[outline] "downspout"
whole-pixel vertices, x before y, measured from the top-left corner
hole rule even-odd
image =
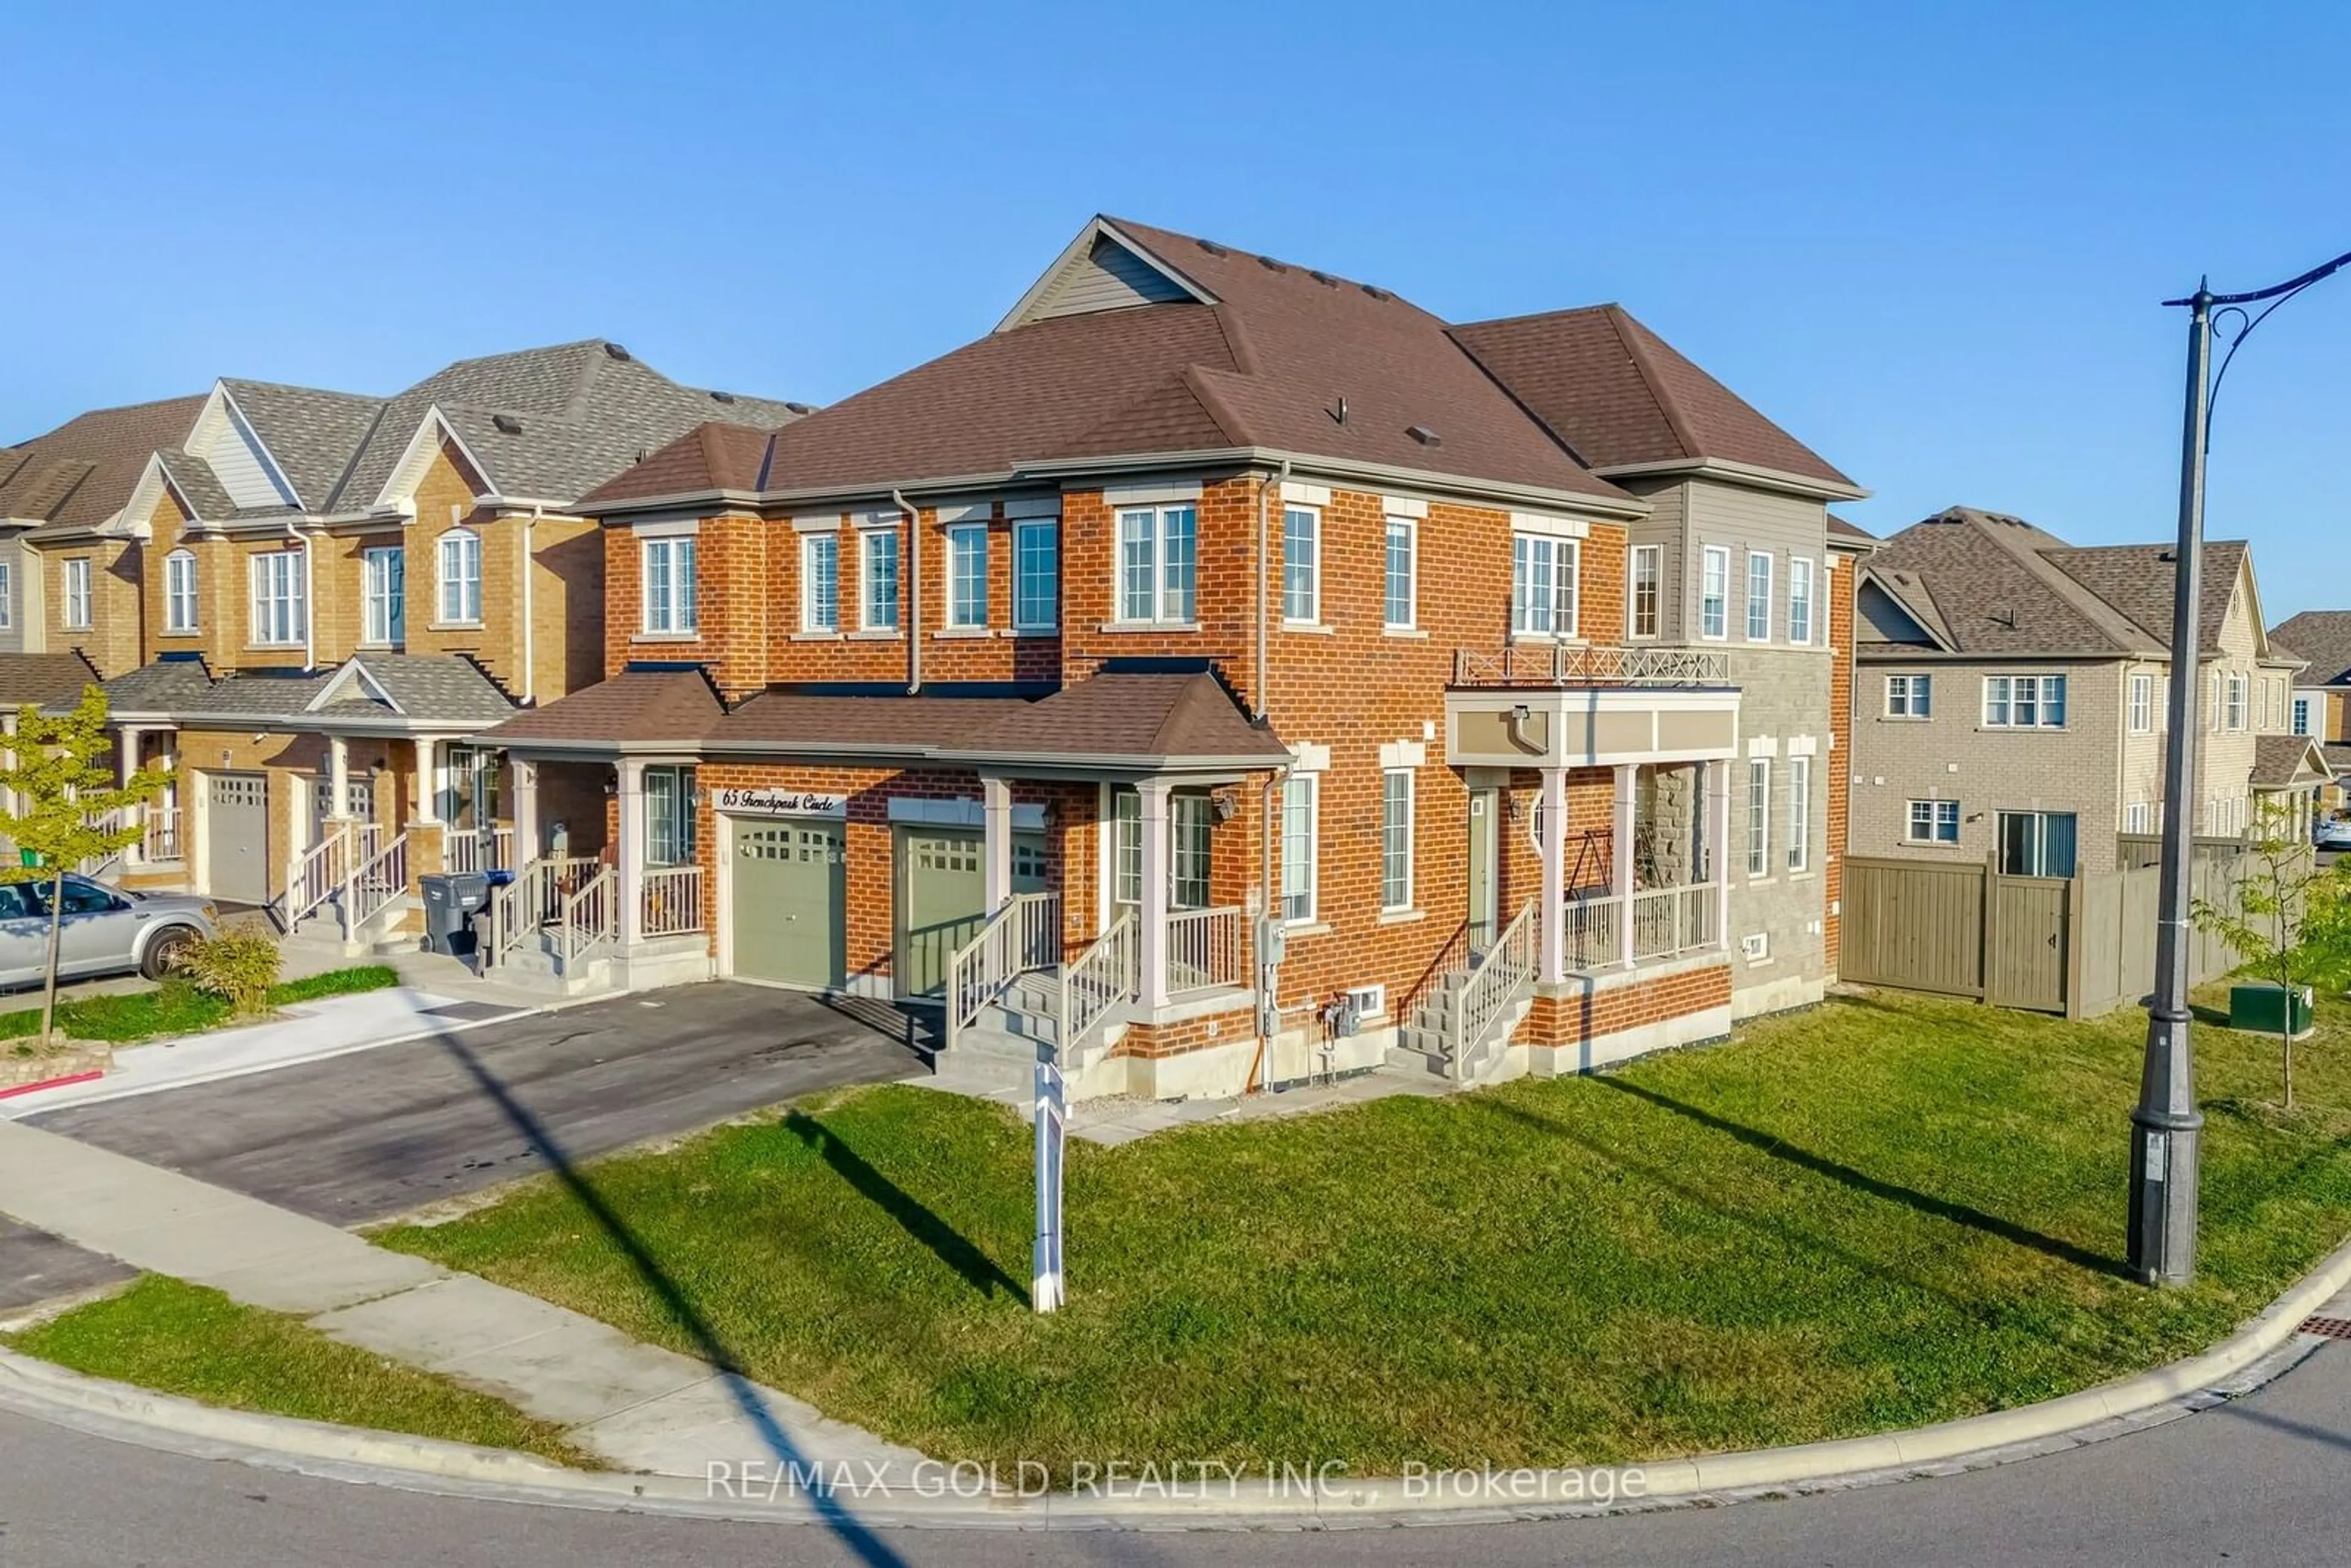
[[[300,549],[304,564],[304,587],[303,604],[305,671],[316,668],[315,645],[315,601],[314,542],[306,538],[295,519],[289,517],[286,526],[288,536]]]
[[[1252,720],[1261,722],[1267,717],[1268,639],[1268,612],[1269,488],[1278,484],[1286,485],[1291,471],[1291,460],[1286,456],[1280,463],[1278,478],[1261,484],[1258,507],[1258,534],[1255,569],[1256,581],[1256,636],[1255,666],[1252,698]]]
[[[524,706],[535,706],[535,621],[533,601],[531,531],[543,514],[543,506],[535,503],[528,517],[520,519],[520,600],[522,628],[522,663],[521,700]]]
[[[920,522],[917,512],[899,489],[891,489],[890,498],[906,518],[908,540],[907,556],[908,568],[904,587],[909,647],[907,695],[919,695],[922,685],[921,634],[920,628],[921,575]]]

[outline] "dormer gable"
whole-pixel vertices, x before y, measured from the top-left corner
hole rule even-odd
[[[1151,251],[1102,217],[1093,218],[996,328],[998,333],[1051,319],[1152,305],[1183,303],[1217,304],[1217,297],[1153,255]]]
[[[475,488],[476,496],[493,493],[496,486],[488,468],[462,438],[437,405],[429,407],[373,501],[373,510],[414,514],[416,490],[431,471],[435,459],[445,447],[457,456],[465,480]]]
[[[234,504],[240,509],[302,508],[305,502],[225,386],[216,383],[183,449],[209,465]]]

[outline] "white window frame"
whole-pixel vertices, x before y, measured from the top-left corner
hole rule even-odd
[[[1282,510],[1280,580],[1280,613],[1284,626],[1309,627],[1320,625],[1320,566],[1322,517],[1319,507],[1289,503]],[[1294,528],[1302,530],[1304,549],[1302,560],[1293,555]]]
[[[2289,709],[2290,734],[2306,737],[2311,735],[2311,716],[2313,710],[2313,698],[2306,696],[2294,696],[2290,699]]]
[[[482,543],[480,533],[470,528],[454,528],[442,533],[436,544],[436,607],[439,623],[449,626],[478,626],[483,619]]]
[[[1410,768],[1383,769],[1382,779],[1380,886],[1382,913],[1398,913],[1413,908],[1415,882],[1414,844],[1416,813],[1416,773]],[[1400,876],[1391,874],[1390,861],[1397,852],[1390,839],[1401,832]],[[1391,811],[1401,804],[1400,821]],[[1400,795],[1395,791],[1399,781],[1402,787]]]
[[[1708,546],[1702,549],[1701,574],[1700,639],[1707,641],[1725,641],[1728,637],[1728,574],[1730,554],[1729,547]]]
[[[2125,809],[2123,831],[2127,833],[2145,834],[2152,831],[2152,807],[2148,801],[2134,800],[2126,803]]]
[[[955,630],[979,630],[988,627],[989,528],[983,523],[952,525],[946,531],[947,565],[946,588],[946,602],[944,625]],[[976,582],[970,576],[976,563]],[[977,539],[976,562],[972,546]]]
[[[1056,517],[1019,519],[1013,524],[1014,629],[1020,632],[1047,632],[1059,629],[1061,608],[1060,518]],[[1043,615],[1038,616],[1030,586],[1035,580],[1028,570],[1031,541],[1041,533],[1047,541],[1043,556],[1049,569],[1044,580]]]
[[[1115,624],[1130,626],[1175,626],[1189,629],[1197,623],[1198,507],[1194,502],[1150,506],[1123,507],[1116,511],[1115,545],[1112,564]],[[1174,546],[1179,536],[1178,519],[1186,549],[1181,585],[1176,580],[1178,565]]]
[[[1792,646],[1812,646],[1815,641],[1816,604],[1816,564],[1811,558],[1791,557],[1790,564],[1787,606],[1787,641]]]
[[[2154,727],[2154,677],[2149,673],[2132,674],[2128,678],[2127,695],[2127,722],[2129,733],[2142,735],[2152,734]]]
[[[1410,631],[1417,625],[1417,519],[1389,515],[1385,519],[1383,546],[1383,625],[1387,631]],[[1403,619],[1395,617],[1397,600],[1397,543],[1400,537],[1403,542],[1402,592]]]
[[[388,647],[400,645],[404,638],[405,603],[404,549],[397,546],[367,548],[361,551],[361,646]]]
[[[299,646],[307,640],[307,590],[304,550],[281,549],[256,553],[249,557],[249,641],[253,645],[267,647]]]
[[[1662,546],[1655,544],[1633,545],[1628,551],[1626,595],[1627,635],[1628,641],[1651,641],[1662,635]],[[1645,628],[1643,597],[1645,559],[1646,564],[1646,624]]]
[[[2229,672],[2223,677],[2222,728],[2231,733],[2242,733],[2248,727],[2250,705],[2250,678],[2241,673]]]
[[[1886,679],[1885,716],[1891,718],[1922,720],[1932,719],[1932,674],[1889,674]]]
[[[165,632],[179,634],[193,633],[199,630],[199,598],[197,587],[196,559],[193,552],[181,548],[167,554],[164,562]]]
[[[1956,845],[1959,841],[1961,815],[1959,801],[1935,799],[1914,799],[1907,802],[1904,841],[1908,843]]]
[[[1771,765],[1770,758],[1751,758],[1749,762],[1747,788],[1747,872],[1750,882],[1767,879],[1770,872],[1771,821],[1770,806]]]
[[[62,561],[61,626],[67,630],[89,630],[92,624],[91,589],[91,557],[68,557]]]
[[[1319,774],[1293,771],[1289,775],[1283,789],[1282,804],[1280,906],[1283,924],[1293,925],[1311,925],[1316,920],[1319,908]],[[1292,860],[1292,833],[1293,791],[1303,792],[1304,851],[1301,862]]]
[[[1982,678],[1981,727],[1987,729],[2064,729],[2067,726],[2069,712],[2068,677],[2062,675],[1987,675]],[[2018,715],[2030,712],[2030,721],[2021,721]]]
[[[642,630],[646,635],[691,637],[698,634],[698,563],[695,538],[688,535],[643,538],[640,543]],[[655,593],[656,560],[662,562],[660,571],[664,591]]]
[[[1547,534],[1516,532],[1512,536],[1510,629],[1513,637],[1572,640],[1580,636],[1581,540]]]
[[[1745,641],[1751,643],[1768,643],[1771,638],[1774,562],[1770,551],[1749,550],[1745,578]],[[1761,592],[1759,596],[1759,567]]]
[[[0,629],[9,629],[14,625],[13,563],[0,559]]]
[[[818,635],[834,635],[840,632],[840,535],[838,531],[814,531],[800,537],[800,626],[803,632]]]
[[[1785,796],[1787,806],[1785,863],[1791,874],[1803,873],[1811,870],[1811,778],[1813,759],[1808,756],[1797,756],[1788,758]]]
[[[900,630],[904,557],[897,528],[862,529],[860,536],[859,587],[860,629],[866,632],[894,632]],[[876,563],[887,556],[889,591],[885,596],[876,591],[883,576]]]

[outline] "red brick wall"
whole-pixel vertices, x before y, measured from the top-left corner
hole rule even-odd
[[[1538,996],[1518,1038],[1539,1047],[1575,1046],[1647,1025],[1729,1007],[1731,999],[1730,970],[1727,963],[1667,976],[1653,981],[1614,988],[1586,996]]]

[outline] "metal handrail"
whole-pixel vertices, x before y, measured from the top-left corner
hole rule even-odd
[[[343,885],[341,904],[346,942],[355,940],[362,926],[405,892],[408,884],[406,851],[407,836],[403,831],[362,864],[355,862]]]
[[[344,883],[342,870],[350,838],[350,823],[326,824],[319,841],[298,856],[289,871],[284,900],[284,925],[289,931],[324,904]]]
[[[1134,910],[1123,910],[1103,936],[1061,971],[1058,1048],[1065,1062],[1073,1058],[1098,1026],[1107,1025],[1117,1008],[1139,996],[1141,984],[1139,928]]]
[[[1452,1034],[1450,1059],[1458,1077],[1471,1075],[1470,1050],[1484,1048],[1489,1030],[1533,985],[1539,960],[1535,904],[1529,902],[1510,923],[1461,988],[1451,1019]]]
[[[945,1049],[952,1052],[961,1030],[970,1026],[1021,974],[1052,967],[1061,957],[1061,904],[1058,893],[1014,894],[948,961],[946,992]]]
[[[617,882],[613,868],[609,866],[602,866],[577,890],[563,898],[559,932],[559,952],[566,973],[594,944],[617,940],[617,911],[612,894]]]

